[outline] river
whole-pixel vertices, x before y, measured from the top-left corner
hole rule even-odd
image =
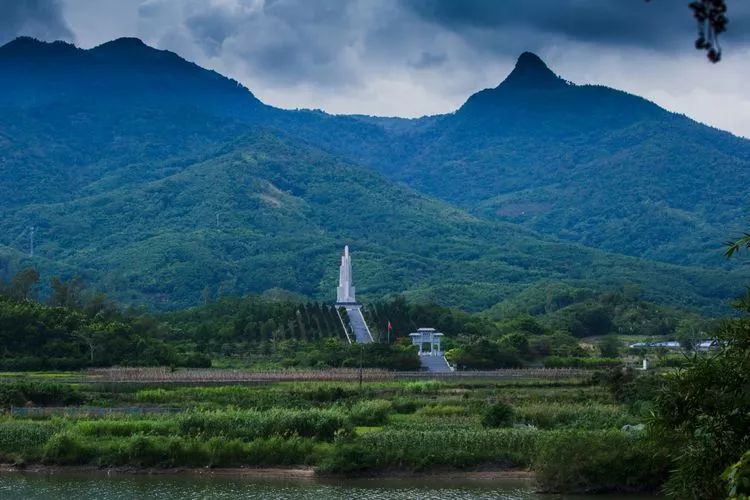
[[[161,499],[165,500],[202,499],[292,499],[296,500],[361,499],[393,500],[408,499],[436,499],[459,500],[469,499],[544,500],[574,500],[614,499],[646,500],[656,497],[617,495],[596,496],[560,495],[542,495],[534,492],[533,483],[525,479],[460,480],[435,477],[346,479],[262,479],[237,476],[205,476],[190,474],[163,475],[86,473],[31,473],[7,472],[0,474],[0,498],[4,500],[20,500],[53,499],[80,500],[92,498],[104,500]]]

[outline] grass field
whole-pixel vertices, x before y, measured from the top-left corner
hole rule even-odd
[[[262,466],[314,466],[319,473],[366,474],[399,470],[420,471],[484,467],[533,469],[545,489],[585,491],[652,489],[662,481],[663,465],[655,462],[645,435],[620,431],[623,426],[643,423],[644,416],[614,401],[608,390],[585,377],[543,378],[529,371],[529,377],[428,380],[365,380],[361,387],[358,381],[285,381],[236,384],[220,383],[206,384],[138,382],[104,383],[58,382],[67,378],[39,373],[24,377],[0,377],[0,400],[7,410],[0,420],[0,458],[5,463],[154,467],[200,466],[219,467]],[[501,410],[503,421],[494,421],[486,415]],[[574,464],[579,468],[567,472],[562,482],[559,471]],[[624,480],[612,471],[625,469],[632,471]]]

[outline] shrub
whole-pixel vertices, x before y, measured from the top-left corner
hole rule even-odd
[[[369,400],[359,402],[352,406],[350,413],[351,420],[354,425],[371,426],[382,425],[387,419],[392,410],[392,405],[390,401],[384,400]]]
[[[336,444],[331,452],[324,457],[316,469],[317,472],[326,473],[331,473],[348,474],[376,468],[378,464],[377,454],[373,448],[359,443],[342,442]]]
[[[498,401],[486,407],[482,415],[482,425],[486,427],[507,427],[512,425],[513,423],[514,412],[512,407],[506,403],[501,401]]]
[[[414,413],[417,409],[418,405],[413,399],[401,398],[394,398],[392,401],[392,405],[395,412],[402,414],[407,414]]]
[[[43,458],[45,462],[63,465],[80,465],[88,463],[95,455],[95,449],[79,437],[70,433],[64,432],[53,435],[46,443],[43,450]]]
[[[668,460],[648,441],[643,438],[630,436],[618,431],[593,431],[567,430],[550,432],[541,442],[533,467],[537,474],[537,478],[544,491],[565,492],[648,491],[657,489],[665,480],[668,468]]]
[[[64,405],[79,404],[84,401],[83,395],[70,385],[43,381],[28,381],[22,380],[6,383],[0,383],[0,406],[4,407],[17,406],[21,406],[27,404],[49,405],[58,404]]]
[[[650,373],[640,374],[634,370],[629,368],[627,369],[611,369],[607,371],[596,373],[593,378],[593,382],[606,386],[614,397],[616,401],[630,405],[640,401],[654,401],[662,388],[665,384],[666,380],[663,375],[656,373]]]

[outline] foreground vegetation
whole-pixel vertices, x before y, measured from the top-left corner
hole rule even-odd
[[[750,296],[737,301],[738,316],[720,323],[672,311],[658,311],[627,293],[589,295],[568,305],[551,306],[546,314],[470,314],[433,305],[412,304],[400,299],[370,304],[365,312],[373,325],[396,322],[391,340],[374,326],[379,342],[364,347],[347,345],[336,328],[337,311],[323,305],[286,298],[258,297],[226,299],[195,309],[160,316],[122,310],[98,295],[85,295],[78,282],[53,280],[47,304],[29,298],[38,277],[31,269],[4,286],[0,304],[0,333],[3,342],[2,367],[21,371],[5,374],[0,382],[0,404],[11,410],[0,419],[0,457],[4,462],[139,467],[207,466],[312,466],[320,473],[363,474],[401,470],[428,471],[441,468],[499,467],[533,469],[542,489],[553,491],[665,491],[675,498],[719,498],[728,490],[738,499],[748,494],[747,452],[750,447],[750,356]],[[160,373],[179,373],[179,366],[328,369],[356,366],[360,359],[390,376],[369,377],[359,386],[351,376],[335,382],[282,382],[283,377],[211,379],[195,369],[190,377],[77,377],[70,373],[24,373],[23,369],[169,364]],[[390,370],[414,370],[416,351],[402,340],[406,332],[428,320],[450,334],[445,337],[446,357],[464,370],[526,367],[526,379],[475,378],[399,381]],[[662,357],[658,370],[641,374],[623,366],[625,351],[615,332],[632,338],[639,331],[678,336],[685,353]],[[706,328],[716,340],[715,351],[690,352]],[[561,378],[560,371],[528,370],[529,367],[576,367]],[[529,297],[519,297],[519,304],[530,305]],[[640,330],[622,331],[629,322]]]
[[[132,384],[68,384],[47,381],[37,375],[1,384],[0,403],[21,406],[0,419],[0,455],[5,463],[157,467],[192,466],[314,466],[319,473],[366,473],[395,470],[428,471],[436,467],[469,468],[480,466],[535,469],[545,489],[595,491],[653,489],[662,482],[667,460],[652,457],[651,443],[642,432],[622,433],[622,426],[642,423],[644,414],[616,401],[607,388],[584,379],[551,380],[535,379],[500,381],[394,381],[355,383],[296,382],[261,385],[231,385],[187,386]],[[574,458],[581,468],[572,483],[562,468]],[[32,416],[28,405],[48,405],[47,415]],[[559,443],[581,443],[574,451]],[[624,470],[621,476],[612,476],[605,470]],[[592,462],[591,447],[601,448]],[[100,407],[110,412],[101,416]]]

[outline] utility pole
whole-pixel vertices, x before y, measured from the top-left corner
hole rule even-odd
[[[359,371],[359,386],[360,392],[362,391],[363,379],[363,366],[364,348],[364,344],[360,344],[360,350]]]
[[[29,255],[32,259],[34,256],[34,240],[35,230],[36,230],[35,226],[30,226],[29,231],[30,229],[30,250]]]

